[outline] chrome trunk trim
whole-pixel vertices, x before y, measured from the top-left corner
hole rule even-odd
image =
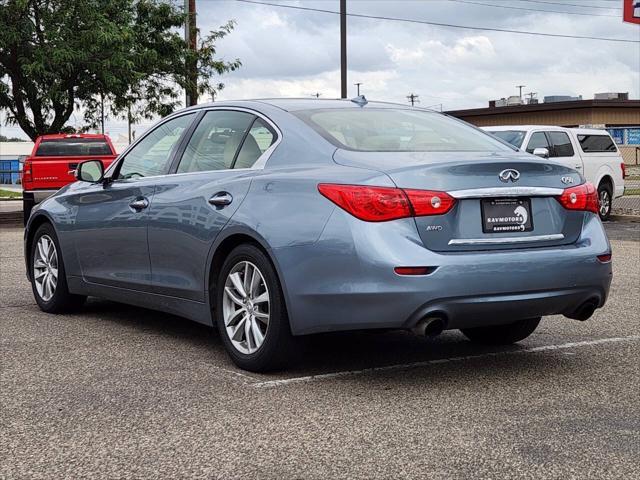
[[[487,238],[452,239],[448,243],[449,245],[460,246],[489,245],[514,244],[561,240],[565,238],[563,234],[551,234],[547,235],[528,236],[520,237],[511,237]]]
[[[495,187],[459,190],[449,191],[448,194],[457,199],[479,198],[492,197],[510,197],[527,196],[531,197],[550,196],[561,196],[564,190],[560,188],[538,187],[524,187]]]

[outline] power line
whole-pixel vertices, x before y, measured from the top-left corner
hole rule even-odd
[[[574,15],[591,16],[608,17],[612,17],[619,18],[619,15],[596,14],[592,13],[572,12],[561,11],[551,10],[537,9],[507,5],[498,5],[482,3],[474,1],[462,0],[448,0],[454,2],[474,5],[490,7],[499,8],[521,10],[531,11],[536,12],[541,12],[563,14]]]
[[[548,1],[544,0],[518,0],[523,2],[543,4],[557,5],[566,6],[585,7],[595,9],[619,10],[623,10],[618,7],[613,7],[597,6],[581,4],[564,3]]]
[[[484,27],[468,26],[402,18],[370,15],[351,13],[345,15],[352,17],[394,21],[409,23],[432,25],[432,26],[454,28],[481,31],[488,31],[519,34],[526,35],[589,40],[607,41],[638,44],[640,41],[625,39],[561,34],[546,33]],[[267,2],[252,0],[235,0],[238,2],[299,10],[316,12],[339,15],[337,11],[293,5],[287,5]]]

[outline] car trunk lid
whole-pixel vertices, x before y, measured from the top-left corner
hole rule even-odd
[[[417,228],[424,245],[432,251],[450,252],[470,250],[487,250],[560,245],[574,243],[580,235],[584,212],[565,210],[556,199],[563,189],[584,182],[578,173],[558,163],[538,159],[524,153],[416,152],[358,152],[338,150],[333,159],[340,164],[378,170],[387,174],[398,187],[405,189],[432,190],[446,192],[456,199],[456,206],[444,215],[415,217]]]

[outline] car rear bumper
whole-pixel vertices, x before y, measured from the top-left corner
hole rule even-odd
[[[341,211],[335,211],[318,242],[312,245],[279,248],[273,253],[283,282],[293,334],[301,334],[337,330],[372,328],[411,328],[424,316],[438,313],[445,317],[449,329],[508,323],[525,318],[556,314],[568,314],[589,300],[601,307],[606,301],[612,276],[611,263],[600,263],[595,257],[611,251],[601,223],[594,214],[586,214],[581,236],[575,244],[554,247],[465,252],[439,254],[425,249],[412,221],[407,219],[377,224],[356,221]],[[424,276],[402,276],[394,273],[396,266],[435,266],[434,272]]]

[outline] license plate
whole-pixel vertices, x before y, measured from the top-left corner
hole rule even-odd
[[[497,199],[481,199],[482,228],[484,233],[524,232],[533,231],[533,224],[531,212],[531,203],[529,198],[501,198]]]

